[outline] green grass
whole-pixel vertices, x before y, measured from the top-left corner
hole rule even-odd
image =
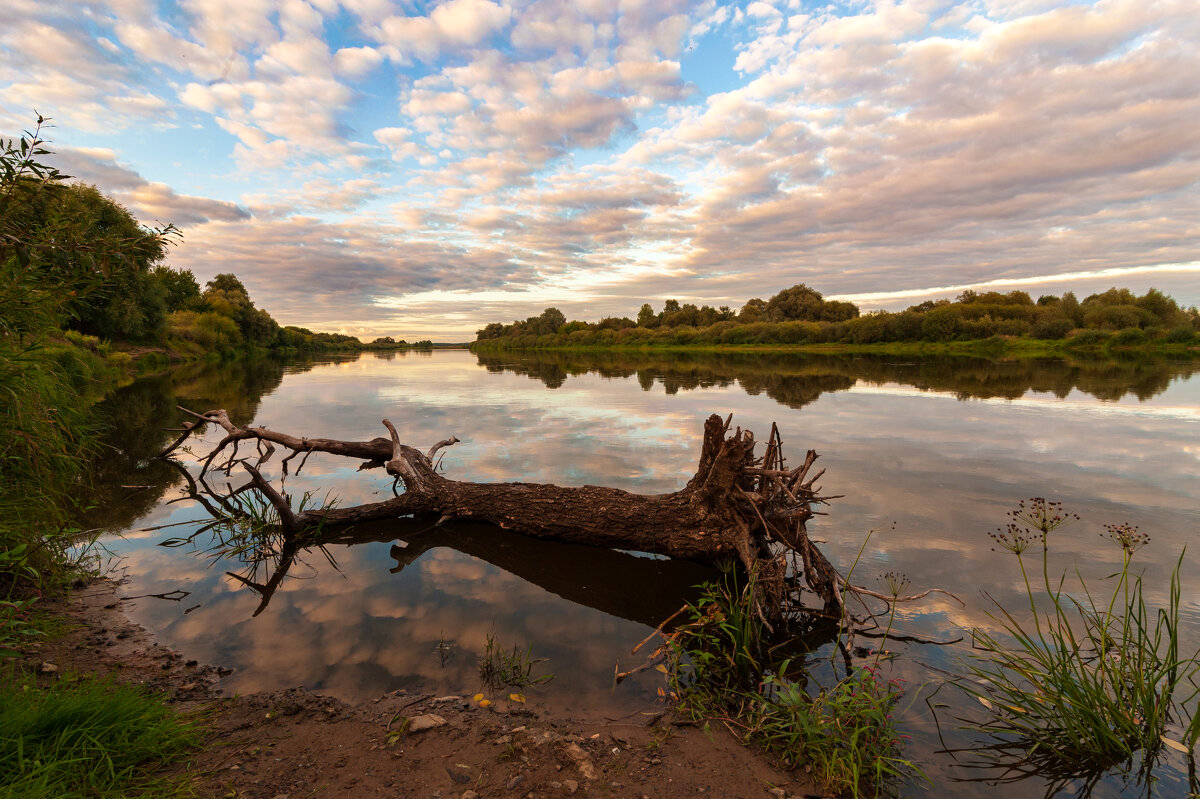
[[[805,767],[824,789],[838,796],[892,796],[920,770],[901,756],[903,742],[893,712],[904,693],[898,683],[881,678],[878,658],[867,667],[855,668],[831,686],[821,687],[811,678],[789,679],[790,661],[773,662],[769,635],[753,611],[757,581],[753,573],[744,581],[731,569],[721,582],[704,584],[702,597],[691,607],[690,619],[668,638],[670,649],[668,675],[671,689],[682,710],[697,719],[719,719],[739,733],[745,742],[760,746],[788,768]]]
[[[186,778],[156,776],[156,769],[185,759],[204,737],[204,726],[197,718],[181,716],[166,705],[159,696],[94,678],[64,678],[46,689],[37,689],[30,677],[9,673],[0,689],[0,799],[104,799],[108,797],[148,797],[163,798],[192,795]]]
[[[1009,781],[1039,775],[1057,789],[1077,782],[1088,788],[1112,772],[1150,788],[1156,780],[1154,772],[1167,748],[1194,752],[1200,735],[1200,715],[1197,710],[1200,652],[1181,653],[1179,638],[1182,553],[1171,575],[1166,607],[1151,607],[1144,598],[1142,578],[1130,570],[1135,553],[1149,540],[1130,525],[1107,525],[1104,535],[1121,548],[1121,570],[1110,577],[1105,591],[1078,576],[1078,590],[1073,596],[1065,592],[1066,575],[1051,579],[1047,559],[1052,532],[1077,517],[1063,512],[1059,504],[1035,497],[1011,512],[1012,522],[991,536],[999,548],[1015,554],[1029,605],[1028,614],[998,605],[991,615],[999,632],[974,631],[975,656],[968,665],[969,678],[957,684],[989,711],[984,720],[967,726],[992,741],[971,751],[971,765],[992,769]],[[1026,552],[1041,554],[1041,579],[1030,579]]]
[[[533,657],[531,645],[522,650],[518,646],[508,649],[497,642],[494,633],[489,633],[486,638],[485,647],[478,660],[478,669],[483,686],[493,692],[510,691],[522,701],[524,692],[532,686],[543,684],[553,679],[554,675],[550,673],[535,675],[534,670],[546,660]]]

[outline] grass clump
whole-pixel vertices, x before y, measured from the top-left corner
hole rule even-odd
[[[524,702],[524,692],[533,686],[547,683],[555,677],[553,673],[534,675],[535,668],[547,660],[543,658],[533,658],[531,644],[523,650],[518,647],[508,649],[497,642],[494,633],[489,633],[486,638],[484,649],[479,658],[478,665],[479,674],[484,687],[494,693],[509,691],[509,701]]]
[[[853,668],[831,686],[821,687],[804,675],[794,679],[788,677],[792,661],[773,662],[770,635],[753,610],[758,580],[753,572],[742,586],[737,572],[730,570],[721,582],[704,584],[702,597],[691,607],[690,619],[670,636],[669,679],[673,695],[694,718],[720,719],[749,743],[759,744],[787,767],[805,767],[824,788],[838,796],[891,796],[920,770],[901,756],[903,736],[899,733],[893,712],[904,693],[898,682],[881,678],[878,657],[866,667]]]
[[[1154,769],[1168,748],[1186,753],[1191,762],[1200,734],[1197,677],[1200,673],[1200,651],[1182,655],[1179,640],[1182,553],[1171,574],[1166,607],[1150,607],[1144,596],[1142,578],[1130,570],[1134,556],[1150,539],[1130,525],[1107,525],[1102,534],[1121,549],[1121,569],[1109,577],[1105,591],[1078,575],[1079,590],[1073,595],[1064,591],[1065,573],[1052,582],[1048,565],[1049,540],[1054,530],[1079,517],[1063,512],[1060,504],[1034,497],[1010,513],[1011,523],[991,536],[999,548],[1016,556],[1030,610],[1021,615],[996,603],[992,616],[1000,632],[973,631],[977,654],[968,666],[971,679],[958,684],[990,712],[984,721],[967,727],[987,735],[993,742],[972,752],[972,765],[1001,770],[1001,779],[1016,780],[1037,774],[1049,781],[1052,792],[1077,781],[1088,789],[1113,770],[1150,788],[1156,781]],[[1030,580],[1027,551],[1041,555],[1041,581]]]
[[[199,720],[178,715],[157,696],[95,678],[65,678],[46,688],[38,689],[31,680],[10,674],[0,687],[0,787],[1,799],[52,799],[122,797],[168,797],[190,795],[185,778],[154,776],[155,769],[181,760],[200,743],[204,733]]]

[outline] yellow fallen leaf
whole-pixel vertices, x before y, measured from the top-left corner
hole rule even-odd
[[[980,696],[977,696],[978,701],[986,708],[990,710],[993,709],[992,703],[986,699]]]
[[[664,664],[659,664],[654,667],[658,671],[665,674],[669,673],[667,668]]]
[[[482,701],[485,697],[485,695],[481,693],[477,693],[473,698],[473,701],[478,702]]]
[[[523,703],[526,701],[524,696],[518,693],[509,693],[508,699],[514,702]]]
[[[479,700],[479,707],[487,707],[491,705],[491,701],[487,699]]]
[[[1171,748],[1186,754],[1190,751],[1185,745],[1177,741],[1167,738],[1164,734],[1159,738],[1163,743]]]

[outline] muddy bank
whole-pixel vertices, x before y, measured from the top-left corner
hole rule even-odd
[[[555,712],[554,708],[501,702],[483,709],[471,700],[476,686],[465,686],[458,697],[398,691],[353,705],[297,689],[222,698],[219,679],[229,672],[218,665],[199,663],[162,646],[125,615],[114,582],[99,580],[76,590],[70,599],[47,605],[71,625],[64,635],[26,648],[26,660],[47,683],[71,671],[101,673],[164,693],[180,710],[210,713],[214,731],[208,745],[187,768],[198,778],[199,796],[292,799],[303,797],[520,797],[593,796],[618,797],[821,797],[802,774],[779,770],[754,751],[743,747],[717,722],[703,728],[685,723],[663,706],[651,706],[620,719],[570,717]]]

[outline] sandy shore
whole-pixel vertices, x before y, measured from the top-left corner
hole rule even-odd
[[[115,583],[99,579],[48,607],[71,622],[65,635],[27,648],[26,661],[42,670],[40,680],[51,681],[70,671],[106,674],[159,691],[182,710],[209,712],[215,734],[186,770],[198,776],[199,796],[298,799],[302,797],[520,797],[595,796],[618,797],[821,797],[802,773],[778,770],[756,751],[744,747],[718,722],[705,728],[684,722],[664,706],[619,719],[567,717],[548,707],[500,702],[484,709],[471,700],[476,686],[465,686],[462,695],[446,696],[398,691],[352,705],[299,688],[222,698],[220,680],[228,671],[215,664],[201,664],[162,646],[124,613]]]

